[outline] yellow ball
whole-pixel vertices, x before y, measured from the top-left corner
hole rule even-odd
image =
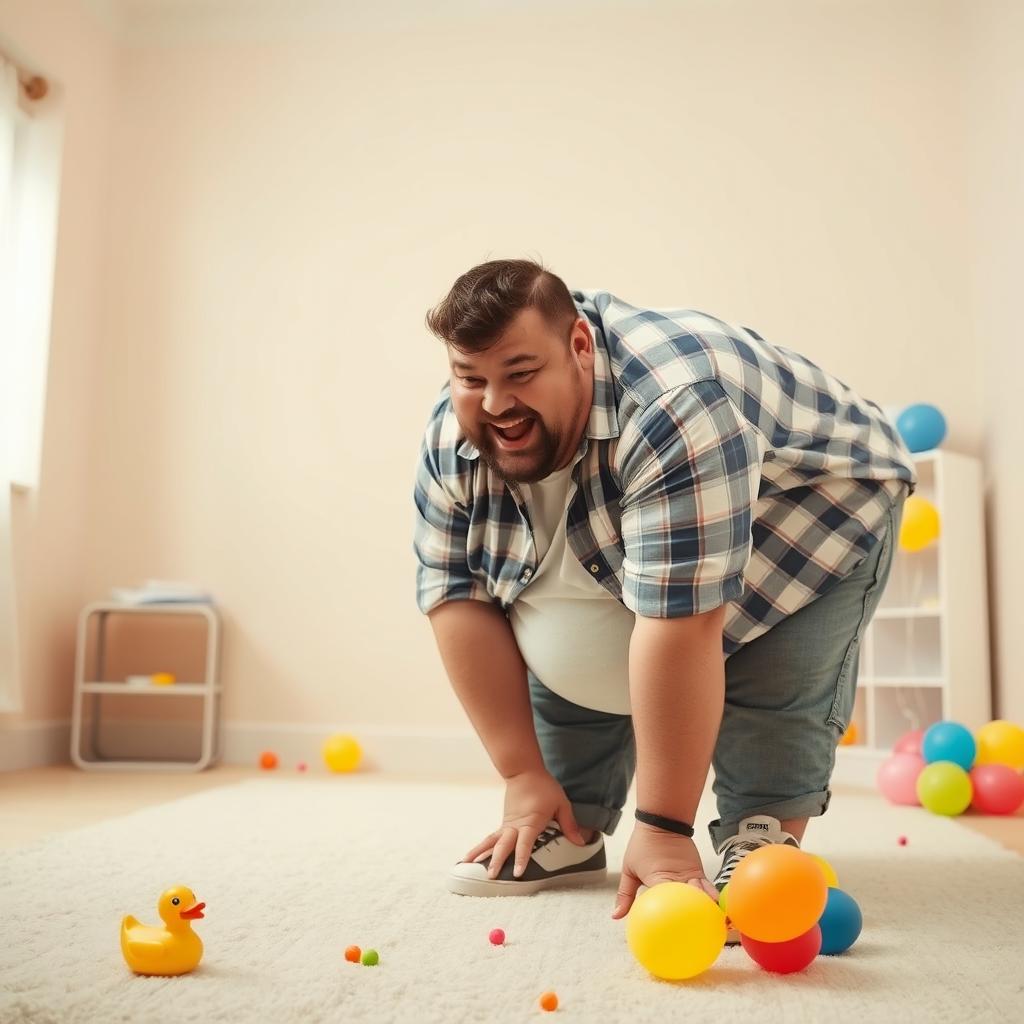
[[[819,855],[813,854],[809,854],[819,865],[825,875],[827,883],[830,888],[839,888],[837,874],[829,862]]]
[[[686,883],[673,881],[656,884],[637,897],[626,918],[626,936],[628,945],[636,960],[654,976],[667,980],[678,980],[696,976],[711,966],[724,948],[727,933],[724,913],[706,893]]]
[[[977,749],[975,764],[1004,764],[1018,771],[1024,768],[1024,728],[1014,723],[1003,720],[995,720],[980,728],[976,733]]]
[[[934,505],[926,499],[917,495],[911,495],[905,502],[899,537],[899,546],[905,550],[912,552],[922,550],[935,541],[940,536],[940,519],[938,511]]]
[[[354,771],[360,762],[363,753],[358,743],[351,735],[337,734],[328,738],[324,744],[322,753],[326,765],[332,772],[345,773]]]
[[[969,775],[960,765],[947,761],[938,761],[927,764],[917,778],[916,791],[921,805],[933,813],[948,816],[955,816],[964,812],[970,804],[973,793],[973,786]]]

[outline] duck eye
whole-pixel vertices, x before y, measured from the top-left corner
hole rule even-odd
[[[172,897],[172,903],[175,907],[176,906],[180,904],[180,900],[178,897],[174,897],[173,899]]]

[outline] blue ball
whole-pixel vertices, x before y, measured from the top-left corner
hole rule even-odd
[[[934,724],[926,730],[921,744],[922,758],[929,764],[938,761],[951,761],[967,771],[972,768],[976,754],[976,742],[970,731],[962,725],[951,721],[942,721]]]
[[[819,921],[822,937],[821,954],[830,955],[842,953],[854,944],[861,931],[863,922],[861,911],[855,900],[845,892],[837,888],[829,886],[826,907]]]
[[[921,452],[937,448],[945,437],[947,428],[944,416],[936,407],[928,404],[914,404],[904,409],[897,418],[896,423],[897,429],[911,452]]]

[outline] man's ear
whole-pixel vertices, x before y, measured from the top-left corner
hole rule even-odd
[[[582,368],[588,369],[594,364],[594,345],[592,333],[589,323],[585,317],[578,317],[573,325],[570,341],[571,353]]]

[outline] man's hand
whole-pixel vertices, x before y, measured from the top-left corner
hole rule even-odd
[[[503,820],[502,825],[467,853],[462,861],[478,861],[492,857],[487,874],[492,879],[496,877],[511,852],[515,851],[514,874],[517,878],[525,869],[531,855],[534,841],[552,819],[557,820],[567,838],[579,845],[586,844],[576,824],[569,800],[559,783],[545,770],[532,770],[507,778]]]
[[[705,875],[699,854],[692,839],[637,822],[625,852],[613,919],[620,919],[626,915],[631,907],[641,884],[650,887],[665,881],[682,881],[696,886],[717,902],[718,893]]]

